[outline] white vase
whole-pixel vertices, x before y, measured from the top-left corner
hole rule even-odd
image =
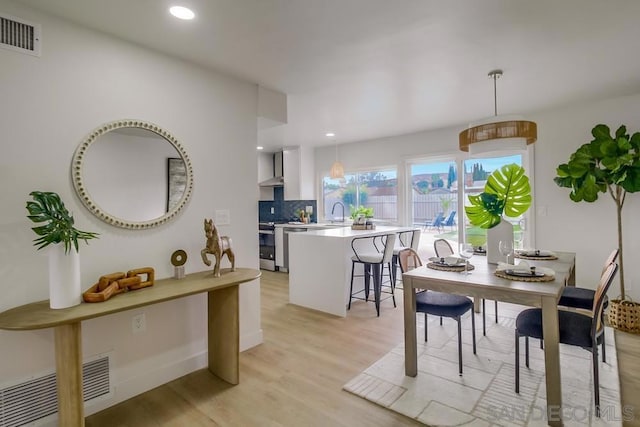
[[[486,247],[487,253],[487,263],[496,264],[499,262],[505,262],[505,256],[500,253],[499,248],[499,241],[514,241],[513,225],[509,222],[503,219],[499,224],[492,228],[487,229],[487,243]]]
[[[81,300],[81,289],[79,253],[72,247],[69,253],[65,254],[65,249],[63,243],[50,246],[48,254],[49,258],[49,290],[50,308],[55,309],[65,308],[80,304]]]

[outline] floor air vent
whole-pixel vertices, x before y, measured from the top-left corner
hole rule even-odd
[[[11,16],[0,14],[0,47],[36,56],[40,56],[40,25],[31,23]]]
[[[0,427],[17,427],[31,423],[57,413],[56,377],[54,372],[40,377],[31,379],[27,381],[0,389]],[[105,356],[83,364],[83,383],[84,401],[86,402],[111,393],[111,387],[109,363],[109,357]]]

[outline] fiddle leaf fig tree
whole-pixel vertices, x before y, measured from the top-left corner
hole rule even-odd
[[[508,164],[494,171],[488,178],[483,192],[477,195],[469,195],[468,198],[471,205],[464,208],[471,224],[486,229],[492,228],[501,222],[502,216],[517,217],[523,214],[530,207],[532,200],[529,179],[525,174],[524,168],[515,164]]]
[[[557,176],[554,180],[558,186],[572,189],[569,198],[575,202],[593,202],[597,200],[599,193],[609,193],[616,206],[620,275],[620,292],[623,299],[625,298],[622,226],[622,211],[627,193],[632,193],[640,191],[640,132],[629,135],[624,124],[616,130],[615,135],[611,135],[609,127],[603,124],[598,124],[592,130],[593,139],[590,143],[584,144],[571,155],[568,162],[557,166]]]
[[[47,223],[42,225],[31,228],[39,237],[34,240],[34,246],[39,250],[51,244],[64,243],[65,255],[71,251],[72,244],[77,253],[79,248],[78,240],[84,240],[87,244],[89,239],[93,239],[98,237],[99,233],[81,231],[74,227],[74,218],[67,210],[59,195],[53,192],[46,192],[34,191],[30,193],[34,200],[32,201],[27,201],[26,208],[29,213],[28,218],[35,223]]]

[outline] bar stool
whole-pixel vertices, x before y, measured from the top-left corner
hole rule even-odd
[[[351,245],[353,252],[349,302],[348,309],[350,309],[352,298],[368,301],[371,276],[373,280],[374,299],[377,315],[380,316],[380,306],[383,281],[383,273],[385,265],[389,270],[389,278],[390,296],[393,300],[394,308],[396,304],[394,292],[395,285],[393,277],[391,264],[396,236],[394,232],[386,235],[357,237],[352,240]],[[364,289],[359,291],[353,292],[354,277],[364,277]],[[355,268],[356,264],[362,264],[364,272],[363,275],[355,275]],[[364,292],[365,298],[357,296]]]
[[[393,279],[395,286],[398,286],[398,281],[402,282],[401,281],[401,274],[399,281],[397,273],[400,267],[398,259],[398,255],[400,251],[410,248],[417,252],[419,244],[421,233],[421,229],[415,229],[413,230],[398,233],[397,243],[399,244],[394,247],[392,261],[392,271]]]

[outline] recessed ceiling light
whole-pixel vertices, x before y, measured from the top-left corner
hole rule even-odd
[[[262,146],[257,146],[257,150],[262,150],[265,148]]]
[[[327,137],[334,137],[335,135],[336,134],[332,132],[328,132],[324,135]]]
[[[195,17],[195,13],[191,10],[185,7],[181,6],[172,6],[169,10],[172,15],[180,19],[186,20],[190,20],[194,18]]]

